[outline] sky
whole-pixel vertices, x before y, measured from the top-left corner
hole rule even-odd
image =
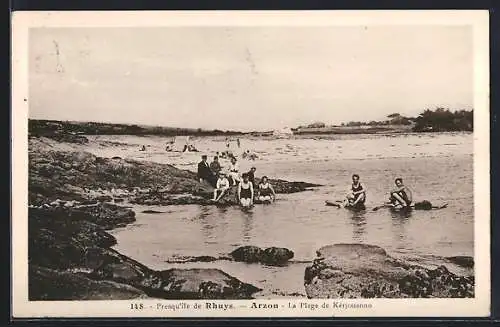
[[[389,114],[397,112],[409,116],[415,116],[426,108],[445,107],[452,109],[473,108],[473,49],[471,28],[466,26],[426,26],[239,27],[73,28],[37,28],[29,32],[29,118],[123,123],[196,128],[244,130],[265,130],[293,127],[318,121],[330,124],[352,121],[383,120]]]

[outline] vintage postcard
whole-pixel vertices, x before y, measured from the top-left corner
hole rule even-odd
[[[479,317],[490,314],[489,42],[488,11],[222,11],[197,12],[18,12],[13,15],[12,67],[13,71],[12,289],[13,317],[347,317],[390,316]]]

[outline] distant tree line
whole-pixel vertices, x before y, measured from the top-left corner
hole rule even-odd
[[[373,120],[368,122],[354,121],[343,123],[339,126],[346,127],[377,126],[400,125],[408,126],[413,125],[412,130],[415,132],[433,132],[456,131],[473,131],[473,110],[458,110],[453,112],[448,109],[440,108],[433,110],[427,109],[417,117],[407,117],[397,113],[393,113],[387,116],[387,119],[382,121],[375,121]],[[305,126],[300,126],[294,130],[317,128],[324,128],[329,126],[322,122],[315,122]]]
[[[91,122],[75,122],[48,120],[41,120],[29,119],[28,124],[28,131],[31,136],[44,136],[58,134],[69,134],[98,135],[151,135],[174,136],[205,136],[228,135],[240,135],[244,133],[235,131],[210,130],[194,129],[166,127],[146,126],[120,124],[103,123]]]
[[[415,125],[412,129],[416,132],[423,132],[428,131],[433,132],[456,131],[473,131],[473,111],[461,110],[451,112],[450,110],[442,108],[438,108],[435,110],[431,110],[427,109],[416,118],[415,119]]]

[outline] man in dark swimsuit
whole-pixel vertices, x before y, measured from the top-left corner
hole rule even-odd
[[[356,174],[352,175],[352,182],[346,201],[344,202],[344,206],[353,207],[363,207],[366,200],[366,190],[363,185],[359,182],[360,177]]]
[[[395,206],[408,207],[411,205],[412,201],[412,193],[410,189],[406,186],[403,183],[403,182],[402,178],[396,178],[395,181],[395,188],[392,192],[391,190],[390,198],[390,202]]]

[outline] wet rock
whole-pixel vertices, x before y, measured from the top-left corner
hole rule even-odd
[[[144,292],[131,286],[110,281],[95,281],[81,275],[70,272],[62,272],[34,265],[29,265],[29,300],[33,301],[40,300],[121,300],[143,298],[147,297]]]
[[[153,214],[164,213],[163,211],[149,210],[145,210],[143,211],[142,212],[142,213]]]
[[[474,266],[474,258],[469,256],[452,256],[445,259],[447,259],[451,262],[457,265],[467,268],[473,268]]]
[[[286,262],[294,257],[294,253],[290,250],[285,248],[271,247],[266,249],[261,253],[261,257],[260,261],[265,264],[270,265],[282,265],[286,263]]]
[[[262,249],[256,246],[243,246],[236,249],[229,254],[231,258],[236,261],[250,263],[255,263],[259,262],[268,265],[282,265],[286,263],[289,259],[293,258],[294,254],[291,250],[284,248],[273,247]]]
[[[218,269],[170,269],[159,273],[163,281],[162,288],[167,298],[178,299],[251,299],[253,294],[262,290],[252,285],[245,283],[233,277]]]
[[[474,278],[469,276],[459,276],[450,272],[443,266],[433,269],[429,269],[415,265],[411,265],[388,255],[385,250],[377,246],[361,244],[336,244],[324,247],[318,250],[318,258],[314,260],[312,265],[306,268],[304,277],[306,292],[309,298],[409,298],[432,297],[446,298],[469,297],[474,297]]]
[[[243,246],[236,249],[230,253],[230,256],[236,261],[250,263],[260,262],[262,257],[262,249],[256,246]]]

